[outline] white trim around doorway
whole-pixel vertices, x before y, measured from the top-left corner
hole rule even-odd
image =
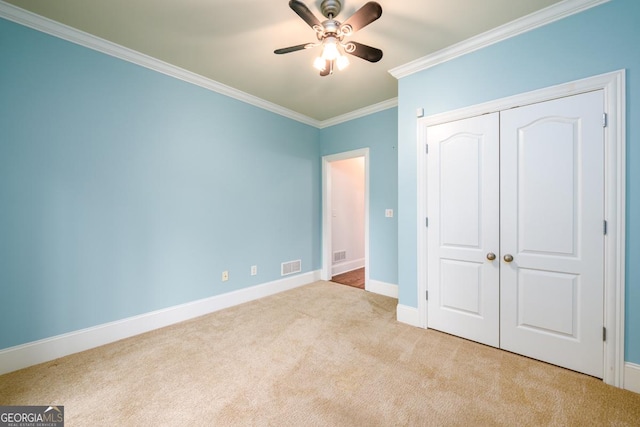
[[[425,147],[426,129],[430,126],[535,103],[597,90],[604,90],[606,115],[605,140],[605,216],[608,231],[605,238],[604,317],[603,321],[607,332],[604,347],[604,383],[623,388],[625,372],[624,351],[625,261],[626,145],[626,129],[625,70],[613,72],[505,98],[457,110],[426,117],[418,120],[417,157],[417,178],[418,222],[417,226],[418,248],[418,327],[427,328],[427,302],[424,296],[428,288],[427,281],[427,235],[424,221],[427,215],[427,205],[426,184],[427,175]]]
[[[332,227],[332,209],[331,202],[332,198],[331,175],[331,163],[333,162],[355,158],[364,157],[365,169],[365,194],[364,243],[365,247],[364,251],[365,255],[364,259],[365,275],[365,290],[370,291],[369,268],[369,195],[370,191],[369,168],[370,163],[369,154],[369,148],[365,148],[356,150],[324,156],[322,158],[322,259],[321,280],[330,280],[332,276],[332,256],[331,252],[332,244],[332,237],[331,233]]]

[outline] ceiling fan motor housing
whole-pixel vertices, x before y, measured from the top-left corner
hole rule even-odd
[[[340,30],[340,23],[332,19],[328,19],[322,23],[322,27],[321,31],[319,35],[319,39],[323,39],[327,36],[331,35],[335,36],[340,35],[341,37]]]
[[[323,0],[321,4],[321,11],[324,16],[330,19],[338,15],[341,10],[341,2],[338,0]]]

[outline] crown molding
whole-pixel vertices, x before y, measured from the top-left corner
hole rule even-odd
[[[397,106],[399,100],[395,98],[325,120],[320,121],[260,98],[160,60],[30,12],[0,0],[0,17],[67,41],[184,81],[302,123],[321,129],[359,118]],[[462,42],[389,71],[397,79],[404,77],[525,32],[590,8],[612,0],[565,0],[557,4]]]
[[[215,81],[152,57],[95,36],[33,13],[0,0],[0,17],[19,24],[70,42],[152,70],[184,81],[277,114],[314,127],[320,128],[321,122],[304,115]]]
[[[521,34],[594,7],[612,0],[565,0],[558,3],[508,23],[426,56],[389,70],[392,76],[399,79],[432,67]]]
[[[322,129],[342,123],[359,118],[388,109],[393,108],[398,106],[398,99],[397,97],[375,104],[329,119],[319,122],[318,128]]]

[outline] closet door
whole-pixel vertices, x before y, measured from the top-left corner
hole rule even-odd
[[[603,374],[603,337],[604,169],[603,92],[598,91],[513,109],[501,113],[500,190],[501,220],[500,293],[501,305],[500,318],[501,348],[601,378]]]
[[[428,327],[433,328],[492,346],[499,345],[499,214],[499,114],[495,113],[434,126],[427,128],[428,157],[427,163],[428,263]]]

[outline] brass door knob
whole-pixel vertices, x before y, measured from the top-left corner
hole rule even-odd
[[[490,261],[492,261],[496,259],[496,255],[494,253],[490,252],[486,255],[486,258]]]
[[[513,256],[510,254],[506,254],[503,258],[505,262],[509,263],[513,261]]]

